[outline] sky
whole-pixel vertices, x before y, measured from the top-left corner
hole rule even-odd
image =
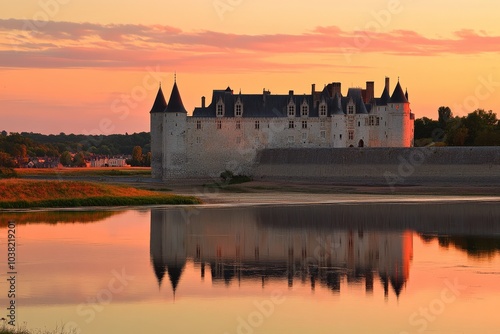
[[[391,90],[399,79],[403,89],[408,89],[412,112],[418,117],[437,118],[437,108],[448,105],[456,116],[462,116],[479,108],[500,113],[500,24],[498,17],[500,3],[496,0],[369,0],[347,1],[317,0],[304,1],[236,0],[105,0],[25,0],[21,1],[2,1],[0,13],[0,131],[17,132],[104,134],[149,131],[149,113],[161,81],[167,102],[175,77],[188,113],[201,104],[201,96],[210,97],[212,90],[230,88],[252,95],[269,89],[272,94],[310,93],[312,83],[319,90],[330,82],[342,82],[342,92],[346,95],[348,87],[365,87],[367,81],[374,81],[376,97],[382,94],[385,77],[391,77]]]

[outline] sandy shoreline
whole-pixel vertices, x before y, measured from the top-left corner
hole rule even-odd
[[[500,201],[500,189],[496,187],[468,187],[464,186],[456,187],[437,187],[421,186],[392,188],[381,186],[344,186],[324,184],[265,182],[254,182],[220,187],[204,186],[197,182],[183,182],[167,184],[173,193],[186,196],[195,196],[202,200],[204,204],[235,204],[248,205],[271,204],[291,205],[300,204],[336,204],[359,203],[398,203],[474,201],[478,202],[491,201]]]

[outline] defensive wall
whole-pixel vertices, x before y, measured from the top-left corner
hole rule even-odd
[[[430,184],[436,185],[445,184],[492,185],[500,185],[500,147],[422,147],[420,148],[315,148],[265,149],[258,152],[252,174],[255,180],[310,181],[360,185],[403,185]]]

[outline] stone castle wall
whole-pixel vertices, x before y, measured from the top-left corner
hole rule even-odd
[[[407,185],[420,184],[437,184],[464,183],[482,185],[500,185],[500,147],[426,147],[422,148],[349,148],[327,149],[269,149],[260,151],[257,157],[253,174],[254,179],[281,180],[306,180],[353,184]]]
[[[401,130],[396,131],[400,134],[393,139],[390,131],[395,131],[392,119],[382,114],[378,125],[369,123],[371,115],[354,115],[352,124],[355,136],[352,140],[348,140],[348,120],[344,115],[328,118],[310,117],[300,118],[237,118],[233,117],[209,118],[168,116],[164,126],[163,141],[163,179],[183,177],[217,177],[225,170],[230,170],[237,174],[253,174],[259,151],[266,149],[304,149],[308,150],[340,148],[349,145],[357,146],[361,140],[365,146],[384,146],[411,145],[411,141],[402,142]],[[404,119],[407,124],[411,121],[408,114]],[[412,125],[409,134],[413,133]],[[401,127],[400,123],[395,127]]]

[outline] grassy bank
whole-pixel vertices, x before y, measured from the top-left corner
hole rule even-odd
[[[9,179],[7,180],[0,180],[0,208],[29,208],[100,206],[150,205],[159,204],[197,204],[201,202],[195,197],[188,197],[143,190],[126,186],[121,186],[98,183],[71,181],[36,181],[16,179]]]

